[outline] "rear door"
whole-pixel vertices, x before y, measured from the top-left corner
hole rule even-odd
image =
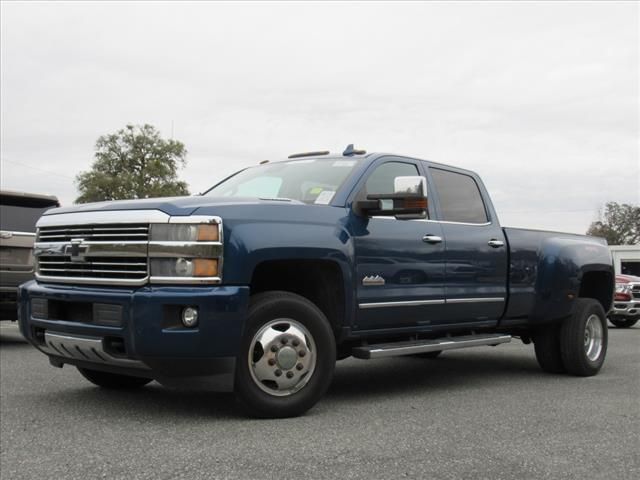
[[[445,290],[446,302],[445,313],[441,320],[441,324],[481,323],[494,326],[504,311],[507,294],[507,248],[504,234],[488,201],[484,201],[485,192],[479,179],[466,172],[430,167],[429,171],[438,201],[438,218],[442,227],[446,244]]]

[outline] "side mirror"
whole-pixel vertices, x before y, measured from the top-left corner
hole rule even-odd
[[[427,195],[427,187],[426,178],[421,176],[403,176],[394,178],[394,194],[400,194],[405,193],[418,195],[426,199]]]
[[[426,178],[421,176],[404,176],[394,178],[394,194],[371,194],[367,196],[367,199],[356,202],[355,208],[357,213],[369,216],[394,216],[400,219],[419,219],[426,218],[428,205],[427,196],[427,187]]]

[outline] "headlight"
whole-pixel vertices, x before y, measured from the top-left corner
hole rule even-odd
[[[616,286],[615,293],[627,294],[631,294],[632,290],[632,285],[630,284],[624,283],[617,283]]]
[[[151,224],[150,229],[149,254],[150,282],[155,283],[221,283],[222,249],[222,223],[219,217],[191,217],[171,217],[169,223],[163,224]]]
[[[174,241],[187,242],[210,241],[219,241],[219,230],[217,224],[151,224],[150,241]]]

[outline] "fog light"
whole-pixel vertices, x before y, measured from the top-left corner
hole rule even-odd
[[[195,327],[198,323],[198,309],[193,307],[187,307],[182,310],[182,322],[185,327],[191,328]]]

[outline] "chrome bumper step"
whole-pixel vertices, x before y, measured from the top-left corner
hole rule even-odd
[[[479,334],[477,335],[472,335],[438,338],[440,339],[417,340],[378,344],[356,347],[352,351],[352,355],[357,358],[366,359],[371,359],[431,352],[458,349],[479,346],[496,345],[504,343],[509,343],[512,339],[511,335],[497,334]]]

